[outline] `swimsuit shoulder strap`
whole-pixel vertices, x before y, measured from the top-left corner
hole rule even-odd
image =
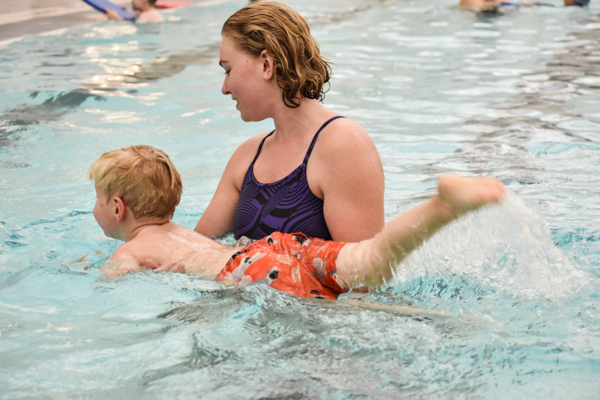
[[[275,131],[276,130],[274,130],[264,137],[260,143],[259,148],[258,146],[257,152],[251,164],[249,165],[254,165],[254,164],[258,157],[262,149],[264,143],[266,139],[272,135]]]
[[[319,129],[313,138],[309,148],[306,154],[304,159],[303,164],[307,164],[314,147],[321,131],[333,121],[337,119],[344,118],[346,117],[342,116],[335,116],[326,121]]]

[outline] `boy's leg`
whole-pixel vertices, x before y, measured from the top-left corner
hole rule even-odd
[[[337,256],[336,265],[337,275],[349,288],[363,283],[369,286],[376,286],[391,278],[393,267],[440,229],[456,218],[489,203],[499,202],[504,196],[505,190],[501,182],[493,178],[467,178],[452,175],[441,177],[438,187],[438,194],[425,203],[392,220],[384,229],[373,238],[357,243],[347,243]]]

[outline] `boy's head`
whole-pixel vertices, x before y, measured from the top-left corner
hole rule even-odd
[[[155,7],[156,0],[132,0],[132,8],[134,11],[143,12],[154,7]]]
[[[169,158],[163,151],[147,145],[135,145],[107,152],[91,165],[89,177],[95,183],[96,189],[106,195],[109,202],[114,196],[119,197],[132,212],[135,219],[154,218],[166,218],[171,219],[176,207],[179,203],[183,188],[180,175]]]

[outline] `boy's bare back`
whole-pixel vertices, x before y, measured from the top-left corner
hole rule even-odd
[[[115,252],[112,259],[113,274],[119,274],[142,268],[149,260],[160,265],[171,265],[170,270],[176,270],[188,272],[212,279],[217,275],[236,249],[224,245],[173,222],[167,222],[163,224],[151,224],[140,228],[136,236],[119,247]]]

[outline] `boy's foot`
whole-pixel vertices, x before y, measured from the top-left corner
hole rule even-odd
[[[455,175],[446,175],[440,178],[438,187],[439,197],[450,209],[457,217],[469,211],[474,210],[484,205],[501,201],[505,196],[506,191],[504,186],[499,180],[490,177],[476,178],[467,178]]]

